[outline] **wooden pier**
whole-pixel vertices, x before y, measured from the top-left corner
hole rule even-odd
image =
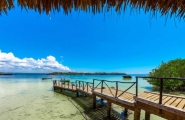
[[[185,80],[185,79],[179,78],[163,78],[155,77],[155,79],[160,80],[160,91],[159,93],[146,91],[140,94],[138,94],[138,78],[152,78],[150,77],[136,77],[136,81],[134,82],[127,82],[113,81],[103,80],[93,79],[93,82],[88,82],[76,80],[76,82],[63,82],[54,80],[53,82],[54,90],[57,89],[63,90],[67,90],[71,91],[76,92],[77,97],[79,96],[79,92],[85,95],[93,98],[93,108],[96,109],[96,99],[97,97],[101,98],[102,101],[105,100],[107,101],[107,119],[111,118],[111,105],[112,103],[120,106],[125,108],[125,113],[128,109],[134,111],[134,120],[140,120],[140,115],[141,109],[145,111],[145,120],[150,120],[150,114],[154,114],[163,118],[171,120],[185,120],[185,97],[172,95],[168,94],[163,94],[162,89],[163,91],[163,80],[172,79],[181,80]],[[121,84],[128,84],[126,88],[124,86],[124,91],[119,85]],[[129,89],[133,88],[134,86],[135,92],[135,93],[128,92]],[[110,85],[109,83],[111,83],[111,87]]]

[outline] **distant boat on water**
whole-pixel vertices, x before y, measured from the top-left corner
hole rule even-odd
[[[42,80],[51,79],[53,78],[42,78]]]
[[[132,78],[133,77],[129,75],[125,75],[121,77],[123,77],[123,79],[127,80],[131,80]]]

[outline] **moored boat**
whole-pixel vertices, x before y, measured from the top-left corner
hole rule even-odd
[[[124,80],[131,80],[132,78],[133,77],[129,75],[125,75],[123,76],[122,76]]]

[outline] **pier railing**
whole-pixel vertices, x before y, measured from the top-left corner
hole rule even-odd
[[[127,82],[115,81],[101,80],[97,79],[93,79],[93,90],[99,90],[101,94],[102,93],[103,93],[105,89],[109,91],[113,97],[117,98],[124,94],[124,93],[128,92],[129,88],[130,90],[135,84],[136,86],[135,90],[136,92],[136,97],[138,94],[138,80],[135,81],[137,82]],[[119,88],[118,84],[131,84],[125,88],[127,89],[122,90]],[[107,83],[111,83],[116,85],[115,86],[111,86],[111,85]],[[96,83],[98,80],[98,84],[95,85],[95,81]]]
[[[76,82],[63,81],[57,80],[53,80],[53,86],[57,86],[66,88],[70,89],[68,88],[75,90],[76,88]]]
[[[84,91],[91,92],[93,88],[93,83],[89,82],[76,80],[76,82],[77,88],[82,89]]]
[[[140,76],[136,76],[136,81],[138,81],[138,78],[149,79],[155,80],[159,80],[160,81],[159,88],[159,104],[162,104],[163,102],[163,98],[162,100],[163,94],[163,90],[164,86],[163,82],[164,84],[164,80],[181,80],[185,81],[185,78],[181,78],[167,77],[150,77]]]

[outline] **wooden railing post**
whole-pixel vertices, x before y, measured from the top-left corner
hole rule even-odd
[[[94,83],[95,79],[93,79],[93,84],[92,91],[94,91]]]
[[[136,98],[138,95],[138,77],[136,77]]]
[[[117,98],[118,88],[118,81],[116,81],[116,91],[115,98]]]
[[[86,85],[87,83],[87,93],[88,91],[88,87],[89,85],[87,81]]]
[[[81,82],[79,80],[79,88],[80,90],[80,86]]]
[[[53,80],[53,86],[55,86],[56,82],[56,80]]]
[[[103,81],[104,83],[103,79],[101,82],[102,82],[101,87],[101,94],[103,91]]]
[[[78,87],[77,83],[77,79],[75,82],[76,82],[76,89]]]
[[[64,89],[65,87],[65,79],[64,81]]]
[[[163,78],[160,78],[160,91],[159,104],[162,104],[162,97],[163,85]]]

